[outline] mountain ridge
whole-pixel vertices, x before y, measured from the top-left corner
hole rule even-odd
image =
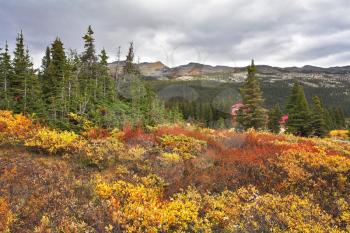
[[[246,67],[234,67],[221,65],[217,65],[213,66],[211,65],[193,62],[186,64],[173,67],[169,67],[160,61],[154,62],[145,62],[136,64],[140,71],[143,76],[154,77],[165,77],[170,79],[185,76],[193,76],[198,77],[198,76],[219,74],[226,73],[242,73],[246,72]],[[335,75],[350,75],[350,66],[341,66],[325,67],[321,67],[310,65],[305,65],[301,67],[294,66],[290,67],[279,67],[267,65],[256,65],[258,74],[268,75],[269,74],[274,75],[283,73],[288,74],[295,73],[304,74],[308,74],[312,73],[316,74]],[[126,61],[120,61],[118,66],[118,62],[109,63],[109,67],[111,71],[114,75],[117,69],[119,74],[122,72],[122,68]]]
[[[287,99],[291,88],[296,81],[303,85],[310,102],[312,97],[316,95],[322,98],[322,99],[327,106],[345,106],[344,109],[347,115],[350,116],[350,66],[332,67],[326,68],[307,65],[300,67],[287,67],[283,68],[266,65],[257,65],[257,77],[259,78],[262,89],[265,95],[266,102],[270,108],[277,102],[282,103]],[[150,81],[157,93],[169,92],[169,86],[172,87],[173,95],[178,95],[178,90],[184,88],[193,90],[200,95],[210,98],[215,96],[226,88],[231,88],[237,91],[247,77],[247,67],[213,66],[193,62],[175,67],[169,67],[160,62],[148,62],[144,63],[136,64],[145,80]],[[118,67],[115,63],[110,65],[111,74],[115,74],[116,69],[122,75],[124,62],[120,62]]]

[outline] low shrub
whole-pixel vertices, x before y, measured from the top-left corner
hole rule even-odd
[[[134,128],[130,125],[126,125],[119,134],[119,139],[124,142],[131,144],[136,144],[153,145],[154,141],[154,135],[150,134],[147,134],[142,127],[138,126]]]
[[[85,116],[74,113],[69,113],[68,116],[68,120],[69,118],[70,125],[75,132],[81,132],[86,131],[94,127],[94,126],[93,122],[92,122],[85,117]]]
[[[158,140],[162,148],[167,152],[171,152],[179,154],[182,158],[188,159],[198,155],[202,150],[206,143],[205,141],[198,140],[194,138],[182,135],[165,135],[163,136],[158,138]]]
[[[100,168],[100,169],[105,168],[111,163],[115,163],[124,152],[124,145],[118,140],[113,138],[109,138],[107,139],[98,139],[90,140],[83,144],[81,142],[77,148],[76,147],[75,153],[78,157],[80,161],[89,166],[94,166]]]
[[[82,133],[82,135],[89,139],[103,139],[107,138],[111,135],[107,129],[101,128],[91,128],[86,131]]]
[[[35,135],[25,141],[25,145],[29,147],[35,148],[35,149],[53,154],[57,154],[64,153],[73,152],[75,148],[81,139],[79,135],[78,135],[73,132],[64,131],[62,132],[45,128],[42,128],[37,131]]]
[[[330,215],[326,213],[317,205],[307,198],[303,198],[293,195],[282,196],[269,194],[260,195],[257,189],[253,186],[242,187],[234,192],[226,191],[219,194],[200,193],[194,188],[190,188],[185,191],[175,194],[168,199],[163,199],[164,189],[160,186],[146,178],[135,184],[119,180],[113,183],[107,183],[99,179],[96,184],[95,189],[97,196],[111,204],[111,214],[114,220],[114,225],[120,227],[123,232],[272,232],[340,232],[335,225]]]
[[[161,154],[161,159],[165,161],[172,162],[179,162],[181,159],[180,155],[176,153],[165,153],[167,152]]]
[[[23,143],[24,140],[31,137],[35,132],[39,126],[33,123],[33,121],[21,114],[13,114],[12,112],[8,111],[2,111],[4,110],[0,111],[0,144],[19,144]]]
[[[330,137],[343,140],[346,140],[350,138],[350,134],[349,130],[332,130],[329,134]]]
[[[11,223],[14,219],[14,217],[11,210],[10,209],[7,202],[4,198],[0,198],[0,232],[6,233],[10,233],[10,232],[9,228]]]
[[[152,130],[156,138],[162,137],[166,135],[183,136],[185,136],[193,138],[202,141],[207,141],[210,139],[211,135],[213,132],[212,130],[204,129],[197,129],[190,125],[185,128],[184,126],[180,125],[162,125],[158,127],[156,127]]]
[[[132,146],[126,150],[126,152],[122,158],[122,159],[127,160],[137,160],[142,159],[142,156],[148,151],[145,148],[140,145],[134,145],[136,146]]]
[[[330,215],[326,213],[317,205],[316,205],[306,198],[301,198],[295,195],[290,195],[283,197],[276,195],[267,194],[262,196],[257,197],[254,201],[242,204],[240,208],[240,217],[234,222],[237,224],[231,225],[232,229],[231,230],[235,232],[338,232]]]
[[[162,201],[162,188],[155,184],[153,179],[146,177],[141,180],[139,184],[134,184],[122,181],[117,181],[113,184],[109,184],[101,181],[97,182],[96,188],[96,192],[98,196],[111,202],[111,213],[116,224],[121,227],[123,232],[208,232],[209,229],[200,216],[200,204],[196,199],[200,195],[194,191],[192,194],[179,193],[170,201]]]

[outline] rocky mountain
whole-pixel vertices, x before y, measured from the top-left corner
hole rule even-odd
[[[215,67],[208,65],[197,63],[190,63],[186,65],[183,65],[171,68],[165,65],[162,62],[158,61],[152,63],[148,62],[137,64],[138,67],[142,75],[144,76],[156,78],[164,78],[168,79],[177,78],[184,76],[191,76],[196,77],[206,75],[211,75],[226,72],[224,73],[234,72],[237,68],[228,67],[224,66],[215,66]],[[122,68],[126,62],[122,61],[120,62],[114,62],[109,64],[110,69],[113,75],[117,70],[119,74],[122,72]]]
[[[192,63],[171,68],[159,61],[157,62],[141,63],[137,65],[142,75],[149,80],[180,80],[184,81],[197,80],[210,80],[222,82],[243,82],[247,75],[246,67],[213,66],[197,63]],[[325,68],[307,65],[302,67],[292,67],[282,68],[265,65],[257,65],[257,75],[261,78],[263,82],[268,82],[273,83],[284,80],[298,80],[306,85],[315,87],[319,86],[328,87],[350,87],[350,66],[336,67]],[[124,62],[114,62],[109,64],[110,70],[113,75],[117,73],[121,74],[123,70]]]
[[[306,91],[307,97],[311,100],[312,96],[316,95],[322,98],[325,104],[329,106],[343,106],[348,116],[350,115],[350,66],[324,68],[307,65],[302,67],[290,67],[282,68],[265,65],[257,65],[257,75],[260,79],[261,85],[264,92],[267,103],[270,106],[276,102],[283,103],[286,99],[289,93],[291,87],[295,81],[302,83]],[[209,98],[222,91],[220,88],[231,88],[238,89],[247,76],[247,71],[246,67],[213,66],[196,63],[192,63],[175,67],[169,67],[160,62],[152,63],[141,63],[137,65],[141,73],[146,80],[151,80],[157,91],[169,93],[169,85],[176,93],[179,89],[183,90],[194,89],[199,96],[206,96]],[[114,63],[109,64],[110,70],[113,75],[117,72],[122,74],[124,62]]]
[[[155,62],[148,62],[137,64],[140,71],[143,76],[159,78],[175,79],[184,76],[190,76],[195,77],[216,75],[223,74],[230,74],[232,75],[246,72],[246,67],[213,66],[197,63],[192,62],[188,64],[170,68],[159,61]],[[311,74],[318,75],[337,75],[341,76],[348,75],[350,76],[350,66],[337,67],[333,67],[325,68],[307,65],[302,67],[290,67],[282,68],[265,65],[257,65],[257,73],[263,75],[280,75],[284,74],[305,75],[307,76]],[[115,73],[117,69],[119,74],[122,72],[122,68],[126,62],[122,61],[120,62],[114,62],[109,64],[110,69],[112,73]]]

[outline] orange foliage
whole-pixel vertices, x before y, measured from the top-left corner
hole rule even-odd
[[[101,128],[91,128],[82,134],[89,139],[104,139],[109,137],[110,135],[109,131],[107,129]]]
[[[195,139],[203,141],[207,141],[209,140],[209,136],[203,133],[198,130],[192,129],[185,129],[184,127],[177,125],[173,126],[161,126],[159,127],[153,132],[156,138],[163,137],[161,136],[168,135],[183,135],[189,137],[195,138]]]
[[[9,207],[7,202],[4,198],[0,198],[0,232],[7,232],[8,230],[8,228],[13,218],[12,213]]]
[[[154,140],[154,136],[152,134],[148,134],[139,126],[138,126],[135,128],[128,124],[129,125],[125,125],[119,137],[120,140],[124,142],[126,142],[130,144],[153,144]]]
[[[194,232],[233,232],[239,229],[243,232],[276,230],[278,232],[289,228],[299,232],[315,228],[319,222],[324,227],[350,231],[350,181],[350,144],[330,139],[304,138],[288,135],[275,135],[270,133],[253,131],[238,133],[227,130],[218,131],[178,125],[153,127],[148,131],[138,127],[127,125],[120,131],[116,130],[112,133],[100,128],[91,128],[82,134],[86,139],[75,133],[58,131],[36,125],[29,119],[22,115],[14,115],[10,112],[0,110],[0,143],[19,143],[26,146],[17,151],[12,147],[0,150],[0,225],[0,231],[7,231],[10,225],[13,232],[31,232],[56,229],[63,232],[110,232],[128,229],[132,232],[142,231],[157,232],[158,227],[163,227],[163,231]],[[25,152],[28,147],[40,149],[53,154],[63,151],[67,160],[49,157],[33,156]],[[98,184],[98,196],[103,197],[98,202],[93,192],[98,175],[109,181]],[[241,187],[254,187],[253,193]],[[12,221],[12,216],[18,216],[18,221]],[[188,186],[194,191],[186,193]],[[241,198],[244,193],[250,194],[245,198]],[[110,183],[113,179],[118,182]]]
[[[228,138],[218,138],[215,140],[209,140],[209,144],[212,145],[213,154],[215,154],[215,159],[220,160],[227,162],[254,163],[258,164],[262,163],[268,159],[279,155],[286,149],[287,145],[279,145],[273,144],[277,141],[282,141],[284,138],[284,136],[273,135],[269,134],[264,134],[250,133],[245,135],[237,133]]]
[[[34,124],[30,119],[25,116],[21,114],[13,114],[12,112],[8,111],[0,111],[0,142],[5,143],[17,143],[31,136],[35,132],[38,127],[38,125]]]

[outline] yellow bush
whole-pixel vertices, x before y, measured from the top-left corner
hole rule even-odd
[[[183,135],[165,135],[161,137],[160,136],[159,140],[162,147],[166,152],[173,152],[179,154],[182,158],[186,159],[191,158],[199,154],[202,149],[206,144],[206,142],[204,141],[198,140],[194,138],[185,136]]]
[[[86,141],[86,143],[80,143],[78,148],[76,152],[81,160],[88,165],[95,166],[102,168],[106,167],[110,162],[118,160],[120,156],[124,153],[124,147],[122,143],[116,139],[112,138],[106,139],[99,139]]]
[[[40,221],[39,225],[34,228],[34,233],[40,233],[44,232],[51,233],[52,231],[50,225],[50,219],[47,215],[43,215]]]
[[[30,119],[26,117],[21,114],[13,114],[12,112],[8,111],[0,111],[0,143],[8,144],[12,144],[23,143],[23,140],[30,138],[37,128],[37,127]]]
[[[163,160],[171,162],[179,162],[181,159],[180,155],[176,153],[162,153],[162,155],[161,155]]]
[[[337,205],[340,212],[341,213],[337,220],[343,225],[347,226],[346,227],[347,232],[350,232],[350,206],[347,201],[343,198],[339,198],[337,201]]]
[[[204,204],[206,208],[205,218],[219,231],[226,232],[340,232],[335,226],[331,216],[323,211],[317,204],[306,198],[301,198],[295,195],[289,195],[282,197],[278,195],[267,194],[263,195],[259,195],[256,189],[251,186],[241,188],[235,192],[225,191],[218,195],[205,195],[205,200]]]
[[[79,115],[75,113],[69,113],[68,115],[69,119],[75,123],[80,130],[86,131],[94,127],[94,124],[89,120],[83,116]]]
[[[127,152],[123,158],[123,159],[130,160],[137,160],[142,158],[142,156],[148,151],[145,148],[139,145],[135,145],[137,146],[133,146],[129,148],[128,148]]]
[[[26,146],[36,148],[40,150],[46,151],[53,154],[64,152],[68,152],[72,151],[80,139],[79,135],[75,134],[74,132],[70,132],[66,131],[60,132],[55,130],[51,130],[46,128],[43,128],[38,130],[38,131],[33,137],[26,140],[25,143]]]
[[[330,137],[336,138],[340,139],[345,140],[349,138],[349,131],[347,130],[332,130],[329,134]]]
[[[324,212],[319,206],[308,199],[299,197],[291,194],[284,197],[270,194],[260,195],[256,189],[252,186],[240,188],[235,192],[225,191],[220,194],[200,194],[195,189],[191,188],[184,192],[176,194],[169,199],[163,199],[164,189],[145,179],[135,184],[119,180],[111,184],[106,183],[99,179],[96,185],[96,194],[101,198],[111,203],[111,213],[114,221],[126,232],[339,232],[331,216]],[[340,217],[342,221],[347,221],[349,208],[344,201],[340,202],[339,207],[345,209]]]
[[[267,194],[256,198],[253,202],[245,204],[241,206],[241,214],[236,226],[230,230],[241,232],[319,232],[340,232],[332,224],[332,217],[321,210],[321,208],[307,199],[303,199],[295,195],[289,195],[285,197],[281,197],[277,195]]]
[[[143,182],[138,184],[133,184],[122,181],[118,181],[112,184],[105,183],[100,180],[96,186],[96,191],[97,195],[104,199],[109,199],[112,204],[112,214],[114,221],[120,225],[125,232],[211,232],[200,216],[198,199],[200,196],[197,192],[187,193],[183,193],[177,194],[171,201],[162,201],[162,189],[153,185],[153,181],[147,178],[140,180]]]
[[[128,174],[129,172],[128,168],[125,166],[121,165],[117,165],[115,169],[115,173],[118,174]]]

